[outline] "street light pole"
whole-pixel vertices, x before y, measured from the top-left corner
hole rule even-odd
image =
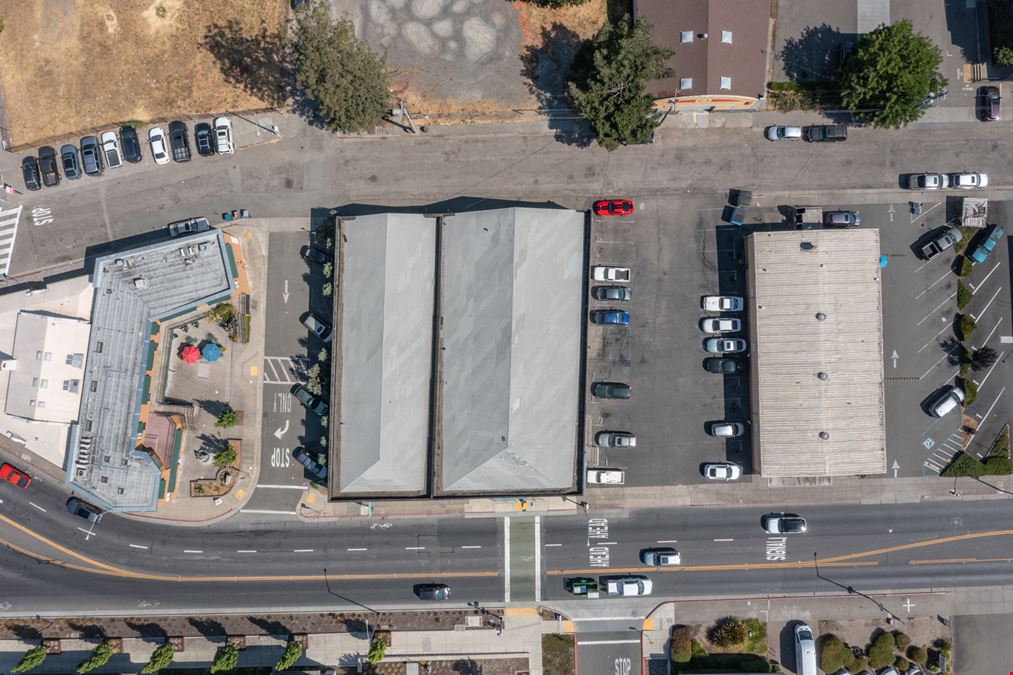
[[[876,605],[880,611],[886,615],[888,624],[894,621],[904,624],[905,622],[898,616],[893,613],[881,602],[849,585],[846,586],[824,576],[820,573],[818,563],[818,554],[814,550],[814,566],[817,577],[834,585],[846,590],[849,595],[858,595],[868,600]]]

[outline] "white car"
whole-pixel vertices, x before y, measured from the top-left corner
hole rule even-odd
[[[765,137],[770,141],[793,140],[798,140],[802,138],[802,131],[801,127],[795,126],[773,125],[765,128]]]
[[[945,174],[931,173],[923,173],[914,175],[909,178],[909,189],[934,190],[947,189],[950,185],[949,176]]]
[[[588,469],[586,473],[586,483],[589,485],[623,485],[625,480],[625,474],[624,470],[618,469]]]
[[[738,312],[743,309],[744,303],[742,297],[732,296],[704,296],[702,300],[702,306],[704,310],[720,312]]]
[[[333,335],[331,326],[311,312],[302,319],[303,325],[324,342],[327,343],[331,342]]]
[[[679,553],[676,549],[669,547],[658,547],[654,548],[643,549],[640,553],[640,559],[643,564],[650,566],[677,566],[681,564],[681,557]]]
[[[123,163],[120,151],[118,138],[114,131],[108,131],[102,133],[100,137],[103,153],[106,165],[110,168],[119,168]]]
[[[966,172],[964,173],[958,173],[950,174],[950,183],[951,187],[963,189],[974,189],[987,187],[988,183],[988,178],[987,174]]]
[[[739,332],[741,329],[741,320],[736,318],[706,318],[701,320],[700,327],[703,332],[713,334],[731,332]]]
[[[636,447],[636,436],[630,432],[620,431],[601,431],[596,434],[595,440],[597,445],[604,448],[631,448]]]
[[[742,436],[745,430],[744,424],[740,422],[719,422],[711,425],[710,430],[710,434],[715,437],[724,438],[732,438]]]
[[[703,466],[703,474],[708,480],[727,481],[738,480],[741,476],[741,467],[735,464],[727,462],[720,462],[716,463],[708,463]]]
[[[152,158],[156,164],[161,165],[169,163],[170,159],[167,149],[165,134],[163,130],[159,127],[154,127],[148,131],[148,140]]]
[[[747,348],[747,344],[745,340],[738,338],[711,338],[705,341],[704,347],[707,352],[712,353],[738,353],[745,352]]]
[[[215,138],[217,155],[229,155],[234,153],[232,138],[232,130],[231,121],[226,117],[218,117],[213,120],[213,126]]]
[[[593,269],[593,279],[597,281],[604,281],[625,283],[629,283],[631,279],[631,270],[628,268],[605,266],[595,266]]]
[[[650,595],[653,589],[651,580],[646,577],[637,575],[631,575],[623,577],[619,577],[607,580],[606,585],[606,591],[609,596],[645,596]]]

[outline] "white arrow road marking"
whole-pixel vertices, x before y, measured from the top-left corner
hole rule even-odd
[[[897,361],[899,357],[899,356],[896,350],[893,350],[891,357],[891,358],[893,362],[893,368],[897,368]]]
[[[284,282],[283,292],[282,295],[284,304],[287,304],[289,297],[288,281],[287,278]]]
[[[895,460],[892,465],[891,467],[893,471],[893,478],[897,478],[898,476],[898,471],[900,467],[900,466],[897,460]]]
[[[286,419],[283,426],[275,430],[273,434],[280,440],[284,434],[286,434],[289,428],[289,421],[290,420]]]

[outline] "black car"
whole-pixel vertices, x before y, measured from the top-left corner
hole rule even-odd
[[[424,583],[414,585],[414,593],[422,600],[433,600],[440,601],[450,599],[451,591],[448,585],[437,583]]]
[[[631,292],[629,288],[618,286],[597,286],[592,289],[593,297],[597,300],[604,300],[627,301],[631,299]]]
[[[174,162],[189,162],[191,158],[186,124],[180,121],[172,121],[168,126],[172,155]]]
[[[631,389],[628,384],[615,382],[595,382],[592,386],[592,393],[596,398],[611,399],[629,399],[631,396]]]
[[[983,121],[996,121],[1000,120],[1001,102],[1000,91],[998,87],[992,86],[980,87],[981,105],[981,109],[980,116]]]
[[[60,181],[60,176],[58,170],[56,150],[51,146],[44,146],[39,149],[39,163],[43,184],[48,187],[53,187],[58,185]]]
[[[704,366],[707,371],[720,374],[733,374],[741,372],[742,368],[742,362],[737,359],[714,357],[716,358],[709,358],[704,361]]]
[[[61,147],[61,159],[64,176],[68,179],[73,180],[80,179],[81,173],[80,162],[77,147],[72,144],[66,144]]]
[[[331,261],[332,259],[330,255],[321,249],[313,246],[304,246],[300,255],[305,259],[322,265]]]
[[[812,125],[808,126],[803,129],[803,138],[808,142],[842,142],[847,140],[847,126],[842,124],[834,125]]]
[[[41,189],[41,185],[39,179],[39,169],[38,160],[33,156],[28,156],[23,159],[22,164],[23,178],[27,189],[33,191]]]
[[[89,175],[101,175],[103,171],[102,153],[99,144],[98,139],[94,136],[88,136],[81,139],[80,146],[81,156],[81,160],[85,173]]]
[[[141,147],[135,128],[129,125],[123,125],[119,131],[123,159],[131,163],[137,163],[141,161],[142,157]]]
[[[206,123],[197,123],[194,128],[194,138],[197,151],[200,156],[211,156],[215,154],[214,140],[210,124]]]
[[[67,501],[66,506],[69,512],[74,515],[85,519],[93,523],[98,521],[103,513],[101,509],[95,506],[73,497]]]

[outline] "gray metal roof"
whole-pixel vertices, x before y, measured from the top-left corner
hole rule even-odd
[[[151,322],[191,308],[232,291],[234,284],[221,233],[216,231],[159,243],[97,259],[92,281],[96,291],[92,312],[92,332],[88,347],[79,422],[72,431],[68,478],[73,485],[90,493],[95,500],[109,508],[119,510],[153,510],[161,475],[147,455],[135,452]]]
[[[759,473],[770,478],[875,474],[886,472],[881,279],[879,233],[877,229],[758,232],[746,237],[750,289],[748,303],[752,367],[751,400],[754,464]]]
[[[442,351],[438,490],[444,493],[562,491],[573,487],[579,388],[582,290],[584,274],[584,214],[566,210],[513,208],[446,216],[441,243]]]
[[[417,214],[392,213],[364,216],[342,223],[338,302],[340,306],[340,390],[335,390],[340,403],[340,431],[332,446],[337,474],[333,479],[335,494],[422,494],[427,488],[426,478],[431,384],[434,289],[436,262],[436,220]]]

